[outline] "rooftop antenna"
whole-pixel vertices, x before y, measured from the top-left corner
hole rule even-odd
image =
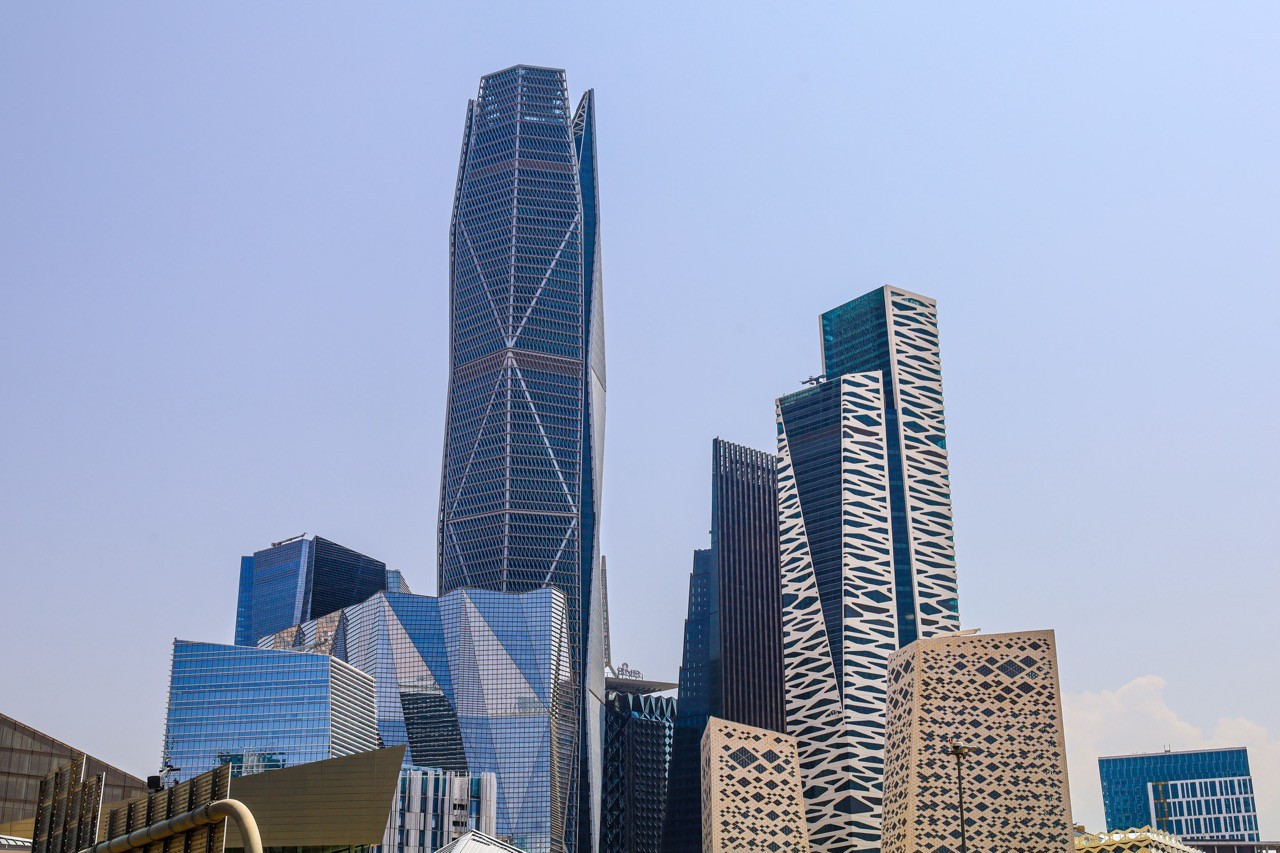
[[[805,380],[801,380],[801,384],[815,386],[826,381],[825,375],[819,375],[815,376],[811,376]]]

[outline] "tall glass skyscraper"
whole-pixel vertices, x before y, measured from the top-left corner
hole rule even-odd
[[[599,221],[593,93],[589,89],[571,113],[564,70],[517,66],[482,77],[477,97],[468,106],[451,229],[450,370],[439,522],[439,592],[475,588],[521,593],[548,586],[560,589],[566,598],[579,758],[571,773],[568,848],[594,849],[599,831],[601,727],[604,674],[598,531],[605,388]]]
[[[389,575],[384,563],[318,536],[304,536],[278,543],[241,559],[235,645],[253,646],[261,638],[364,600],[387,587]]]
[[[777,458],[772,454],[717,439],[713,440],[711,549],[695,551],[688,608],[663,849],[669,853],[702,849],[701,741],[710,716],[761,729],[785,730],[782,671],[781,610],[777,514]]]
[[[162,766],[172,768],[168,781],[184,781],[227,763],[236,777],[375,749],[379,746],[375,718],[373,678],[340,660],[323,655],[176,640],[174,644]]]
[[[674,697],[610,691],[606,695],[603,813],[601,847],[605,853],[663,853],[663,827],[676,704]]]
[[[1186,839],[1200,841],[1260,841],[1256,803],[1247,750],[1240,748],[1230,748],[1099,757],[1099,766],[1107,830],[1117,830],[1150,826]]]
[[[958,629],[957,595],[936,304],[931,298],[885,286],[822,315],[821,324],[825,374],[815,386],[783,397],[777,402],[779,513],[787,729],[798,740],[812,848],[827,853],[880,850],[886,685],[889,657],[902,645]]]

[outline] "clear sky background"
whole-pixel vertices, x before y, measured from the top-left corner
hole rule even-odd
[[[1077,820],[1102,827],[1095,755],[1243,742],[1251,748],[1265,835],[1280,835],[1280,690],[1276,651],[1280,318],[1280,5],[1273,3],[693,4],[3,3],[0,8],[0,710],[142,775],[159,765],[171,638],[231,641],[239,556],[308,530],[400,567],[416,592],[432,592],[447,362],[447,232],[466,102],[482,74],[522,62],[567,68],[572,94],[597,89],[609,389],[602,540],[609,560],[615,657],[659,679],[676,675],[692,550],[708,543],[711,438],[774,447],[773,400],[819,369],[818,313],[888,282],[934,296],[940,305],[963,623],[986,630],[1057,629]]]

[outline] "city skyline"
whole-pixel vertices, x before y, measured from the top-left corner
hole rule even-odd
[[[925,186],[913,186],[914,204],[891,198],[892,181],[871,183],[872,195],[852,206],[889,211],[879,226],[860,236],[854,268],[842,266],[843,253],[820,247],[846,229],[830,205],[786,216],[768,214],[734,194],[711,160],[695,152],[700,169],[684,172],[678,188],[641,148],[654,140],[643,121],[659,115],[644,93],[664,87],[651,80],[643,88],[608,73],[608,56],[595,58],[565,41],[541,52],[575,79],[613,88],[601,120],[617,130],[605,130],[604,179],[610,193],[610,272],[625,271],[627,287],[611,286],[611,313],[628,319],[610,324],[615,399],[610,443],[610,520],[605,520],[605,551],[611,557],[615,659],[626,659],[657,677],[673,674],[688,549],[703,543],[706,503],[696,460],[711,434],[769,447],[768,401],[812,370],[812,315],[887,280],[939,297],[948,342],[949,399],[967,623],[992,630],[1024,622],[1001,615],[1002,609],[1046,607],[1038,622],[1060,630],[1068,707],[1067,745],[1073,751],[1072,693],[1085,723],[1141,712],[1131,699],[1158,697],[1174,722],[1165,729],[1130,727],[1127,744],[1097,743],[1103,752],[1159,749],[1170,738],[1177,748],[1195,748],[1201,740],[1275,744],[1275,719],[1264,710],[1267,687],[1243,691],[1240,664],[1229,659],[1207,669],[1089,611],[1099,600],[1141,599],[1157,613],[1188,599],[1194,587],[1190,565],[1214,565],[1215,577],[1249,579],[1267,561],[1255,557],[1257,525],[1275,501],[1255,481],[1264,478],[1272,459],[1242,460],[1234,456],[1245,441],[1228,442],[1210,468],[1182,440],[1196,434],[1202,404],[1191,405],[1183,390],[1203,377],[1166,339],[1198,319],[1202,289],[1213,279],[1243,281],[1241,271],[1270,257],[1251,236],[1261,220],[1226,217],[1235,227],[1204,221],[1199,240],[1219,252],[1197,250],[1193,240],[1169,249],[1181,262],[1160,259],[1171,225],[1159,219],[1156,202],[1121,193],[1103,196],[1132,203],[1146,213],[1109,221],[1126,238],[1124,249],[1107,242],[1101,221],[1091,224],[1080,204],[1032,206],[1021,224],[983,207],[981,216],[955,227],[966,236],[960,241],[928,213],[923,224],[933,226],[932,234],[906,226],[922,208]],[[327,232],[314,217],[293,223],[294,237],[329,260],[294,267],[240,230],[232,218],[212,217],[207,245],[194,254],[228,290],[200,297],[183,284],[206,281],[196,268],[174,267],[157,240],[157,255],[139,237],[147,233],[130,207],[98,234],[84,225],[97,220],[99,195],[116,180],[109,168],[90,176],[73,196],[90,200],[87,207],[68,206],[62,194],[31,204],[15,234],[37,235],[35,248],[6,244],[24,280],[39,286],[5,294],[6,312],[50,341],[15,327],[5,363],[29,366],[15,384],[12,447],[30,448],[21,458],[7,457],[5,470],[24,497],[10,507],[14,563],[39,569],[34,577],[62,576],[70,582],[65,607],[100,598],[114,601],[97,575],[162,578],[167,571],[175,585],[142,592],[139,602],[152,616],[126,627],[116,641],[142,647],[174,634],[230,641],[224,602],[235,600],[230,556],[300,529],[321,529],[404,572],[415,590],[431,592],[431,453],[410,448],[412,442],[439,448],[440,402],[432,373],[440,365],[440,233],[419,221],[386,228],[378,238],[352,215],[351,245],[364,261],[380,246],[399,258],[393,268],[375,266],[373,276],[337,259],[316,237]],[[394,134],[352,130],[346,138],[318,134],[280,179],[309,187],[300,194],[315,210],[344,207],[311,187],[330,182],[359,200],[350,211],[378,211],[372,219],[391,226],[392,219],[371,204],[395,187],[378,168],[346,177],[317,168],[316,151],[373,150]],[[1274,363],[1264,333],[1273,295],[1261,293],[1260,311],[1198,328],[1235,357],[1236,371],[1209,389],[1215,423],[1258,426],[1257,413],[1246,420],[1232,402],[1258,365]],[[421,147],[424,129],[457,155],[457,104],[477,75],[525,58],[513,35],[501,35],[483,58],[467,59],[428,87],[440,90],[440,109],[415,110],[413,147]],[[276,226],[283,184],[244,181],[216,146],[192,149],[190,118],[160,135],[164,152],[198,150],[209,162],[207,173],[222,175],[242,206],[246,199],[268,198],[267,210],[245,212],[276,245],[292,241]],[[18,696],[9,713],[139,773],[127,732],[119,744],[43,707],[38,691]],[[657,228],[645,196],[707,201],[742,232],[732,242],[711,237],[701,222],[689,223],[682,233]],[[1269,599],[1271,587],[1260,577],[1245,600],[1227,604],[1198,595],[1197,624],[1233,629],[1230,641],[1244,647],[1252,630],[1252,609]],[[108,92],[105,102],[126,106],[99,157],[119,157],[121,140],[132,138],[137,127],[165,127],[141,108],[153,96],[165,101],[171,83],[139,80],[136,96]],[[756,221],[796,220],[817,232],[805,243],[821,262],[801,261],[798,273],[783,270],[776,259],[789,254],[769,247]],[[1062,251],[1039,256],[1030,247],[1046,221],[1064,229],[1058,249],[1084,239],[1103,240],[1113,267],[1093,268]],[[1217,192],[1242,201],[1251,199],[1232,164],[1194,170],[1183,190],[1223,203]],[[1189,488],[1178,489],[1166,468],[1181,468],[1181,477],[1229,469],[1233,497],[1230,515]],[[32,581],[14,577],[24,601],[33,602],[12,624],[10,646],[25,641],[54,612]],[[292,303],[312,327],[319,321],[333,347],[286,354],[297,345],[279,310]],[[284,162],[270,132],[316,119],[304,103],[255,136],[265,145],[255,163]],[[45,255],[53,233],[94,248],[89,256],[103,261],[76,285],[76,252]],[[788,77],[785,88],[801,98],[843,95],[868,106],[864,91],[842,92],[812,75],[806,86]],[[746,299],[708,273],[690,253],[698,239],[708,239],[703,253],[727,265],[725,281],[746,282]],[[303,456],[329,456],[336,463],[334,489],[307,479],[298,462]],[[429,207],[439,222],[436,182],[393,191],[395,199]],[[82,144],[55,133],[52,149],[17,158],[41,169]],[[633,241],[664,241],[656,255],[689,264],[689,270],[669,269],[666,282]],[[33,108],[38,128],[63,120],[78,99],[53,99]],[[442,73],[448,53],[399,76],[401,92]],[[998,245],[1018,261],[1011,267],[983,266],[983,256],[961,244]],[[323,284],[310,300],[296,300],[286,271],[303,271]],[[197,583],[214,601],[185,607],[172,601],[176,584]],[[1168,209],[1191,208],[1163,192],[1163,181],[1141,171],[1139,183]],[[963,154],[986,167],[970,172],[996,178],[994,197],[1010,199],[992,160],[969,148]],[[324,419],[316,409],[329,386],[353,400],[349,411],[336,409]],[[766,281],[785,281],[793,291],[785,308],[762,301]],[[293,479],[289,493],[245,490],[251,472],[278,482]],[[1141,376],[1139,406],[1118,406],[1123,377]],[[1000,323],[982,312],[1018,306],[1025,329]],[[81,46],[88,57],[107,50],[88,34],[55,37]],[[902,160],[924,162],[935,178],[946,161],[911,148]],[[634,291],[658,287],[668,324]],[[9,52],[6,67],[39,68],[26,47]],[[143,66],[106,64],[104,82],[139,74]],[[39,686],[24,663],[7,661],[5,675]],[[159,226],[167,240],[195,224],[180,217]],[[874,81],[873,62],[858,59],[851,80]],[[1144,102],[1143,115],[1174,122],[1160,101]],[[139,662],[162,692],[153,648]],[[104,239],[117,238],[136,260],[124,265]],[[937,241],[935,261],[915,256],[918,240]],[[830,183],[851,190],[852,175],[842,161]],[[43,90],[67,93],[64,79],[38,75]],[[751,245],[755,276],[729,248]],[[1255,726],[1213,730],[1218,719],[1251,719]],[[1067,21],[1066,31],[1095,45],[1080,19]],[[248,277],[253,286],[236,282],[265,261],[275,277]],[[432,246],[429,260],[397,248],[400,243]],[[143,182],[139,204],[160,204],[158,192]],[[709,349],[689,349],[694,330],[684,315],[702,322],[695,328]],[[1207,80],[1223,83],[1241,73],[1217,66]],[[226,258],[218,245],[246,245],[244,259]],[[713,114],[732,125],[744,100]],[[1051,299],[1054,317],[1046,319],[1046,291],[1074,294],[1072,299]],[[1205,88],[1190,90],[1191,104],[1210,110]],[[428,305],[409,327],[393,315]],[[816,140],[839,136],[828,113]],[[413,151],[415,181],[432,157]],[[53,228],[52,211],[69,210],[66,230]],[[1091,89],[1103,105],[1120,105],[1094,81]],[[1176,74],[1157,90],[1171,94],[1186,80]],[[1099,44],[1105,68],[1118,61],[1107,42]],[[395,376],[395,390],[379,390],[379,371]],[[198,184],[220,211],[231,201]],[[1082,730],[1078,742],[1092,745],[1107,734]],[[238,125],[225,104],[214,102],[227,127]],[[1093,341],[1065,357],[1066,339]],[[152,161],[171,178],[178,159]],[[1158,51],[1150,57],[1165,71],[1178,70]],[[80,684],[100,677],[92,668],[76,671]],[[1235,116],[1236,100],[1218,101],[1216,108]],[[808,183],[795,189],[812,203],[818,197]],[[1270,401],[1263,400],[1262,426],[1275,416]],[[35,186],[15,176],[19,199]],[[766,190],[775,194],[783,185],[765,174]],[[1127,266],[1125,258],[1142,256],[1152,266]],[[1085,304],[1106,294],[1109,311]],[[873,28],[888,24],[874,14],[861,21]],[[750,345],[766,339],[768,362]],[[1019,89],[998,89],[1026,107]],[[62,457],[51,455],[49,442],[60,437]],[[26,152],[25,135],[4,143]],[[1163,21],[1160,26],[1186,39],[1189,33]],[[409,347],[405,333],[430,333]],[[940,201],[941,209],[959,213],[965,206]],[[249,112],[263,108],[262,98],[246,100]],[[820,66],[800,61],[801,73],[813,74]],[[1108,418],[1071,417],[1105,409]],[[402,300],[410,287],[432,292]],[[1117,643],[1126,654],[1097,653]],[[88,635],[69,636],[92,651]],[[207,80],[198,91],[223,92]],[[401,422],[418,434],[412,441],[402,432]],[[634,185],[634,173],[646,176],[646,187]],[[1148,676],[1168,682],[1167,689],[1145,680]],[[1041,32],[1060,52],[1066,45]],[[1265,749],[1256,772],[1261,787]],[[1265,833],[1274,820],[1259,815]],[[188,42],[201,43],[193,33],[181,33]],[[1064,170],[1076,168],[1070,161],[1058,161]]]

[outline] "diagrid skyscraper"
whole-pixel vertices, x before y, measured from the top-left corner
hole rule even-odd
[[[517,66],[482,77],[477,98],[468,105],[451,232],[450,367],[438,540],[439,595],[463,587],[520,592],[551,586],[566,594],[570,641],[573,753],[579,756],[564,793],[566,850],[593,850],[599,835],[601,727],[604,683],[598,530],[605,385],[593,91],[587,91],[571,115],[564,70]]]
[[[824,376],[814,387],[782,397],[777,403],[779,536],[787,732],[797,738],[812,848],[825,853],[880,850],[888,658],[901,646],[958,629],[957,594],[936,305],[933,299],[886,286],[821,315]]]

